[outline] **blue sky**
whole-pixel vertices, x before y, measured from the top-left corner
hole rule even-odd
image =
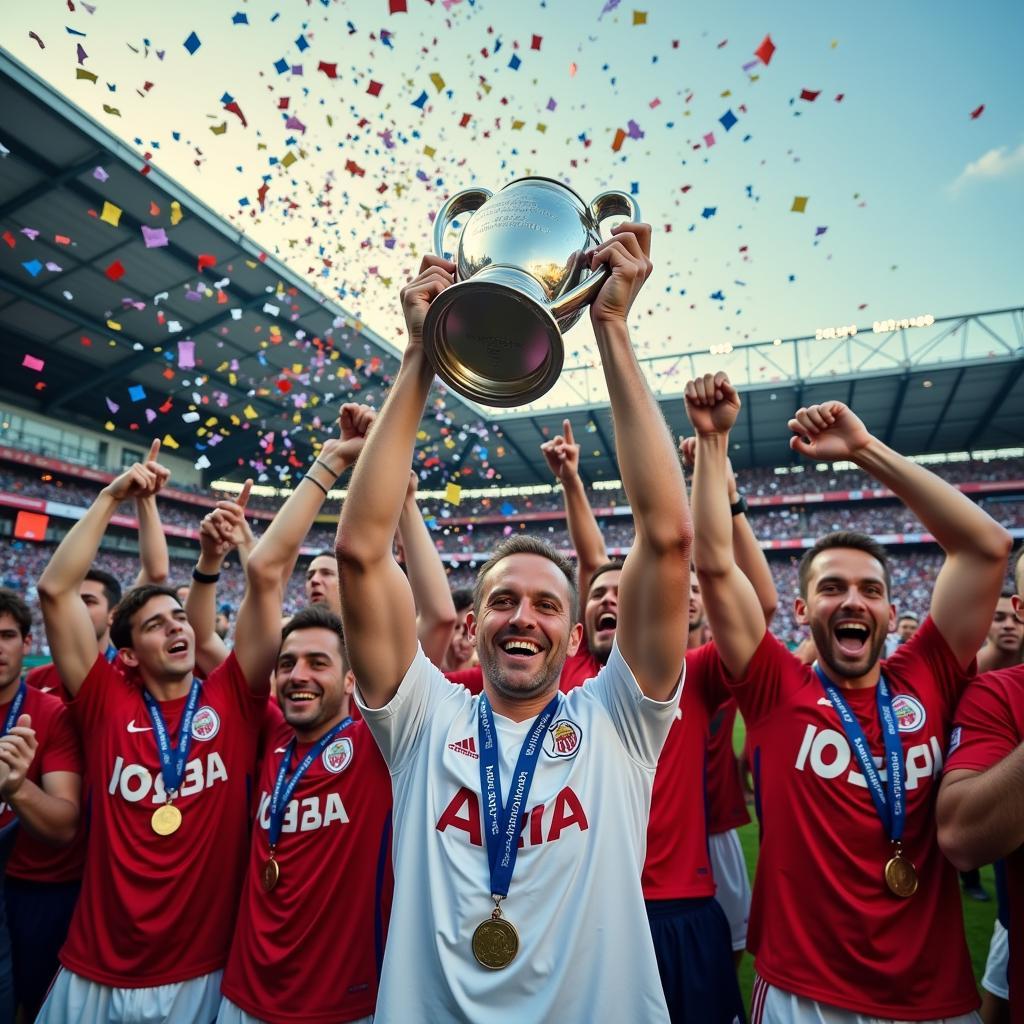
[[[640,354],[813,333],[816,327],[930,313],[937,316],[1014,305],[1022,301],[1020,240],[1024,233],[1024,74],[1019,56],[1024,6],[1018,3],[695,3],[625,0],[602,14],[605,0],[537,3],[408,1],[405,13],[389,13],[388,0],[346,3],[143,3],[121,0],[52,2],[17,5],[5,12],[5,45],[20,60],[127,143],[152,152],[157,166],[398,346],[403,344],[396,290],[430,244],[430,218],[447,193],[476,183],[495,188],[525,173],[564,178],[586,198],[606,187],[633,189],[654,231],[655,274],[637,305],[632,334]],[[581,323],[566,339],[569,363],[594,357],[589,326]],[[769,32],[776,48],[768,66],[755,62],[754,51]],[[637,128],[615,153],[612,141],[632,120]],[[201,45],[191,55],[183,44],[194,31]],[[227,93],[248,121],[224,109]],[[97,75],[96,82],[75,78],[78,66]],[[804,213],[790,210],[797,196],[808,197]],[[333,79],[317,69],[321,61],[337,66]],[[737,122],[727,131],[720,120],[729,110]]]

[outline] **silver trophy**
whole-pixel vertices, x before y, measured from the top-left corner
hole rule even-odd
[[[461,232],[454,258],[456,283],[432,301],[424,325],[424,348],[436,372],[449,387],[469,399],[488,406],[507,407],[529,403],[550,390],[561,372],[564,356],[562,333],[572,327],[599,291],[609,272],[604,265],[592,273],[584,254],[600,243],[599,222],[616,215],[640,220],[639,206],[628,194],[618,191],[603,191],[588,204],[570,188],[550,178],[527,177],[513,181],[496,193],[483,188],[466,189],[450,197],[437,213],[434,225],[434,251],[443,257],[445,236],[455,219],[474,210]]]

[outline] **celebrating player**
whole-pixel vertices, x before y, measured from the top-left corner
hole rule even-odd
[[[156,495],[168,480],[168,470],[157,462],[159,444],[155,441],[145,463],[137,463],[110,483],[63,540],[37,584],[51,648],[81,733],[86,737],[85,760],[92,783],[91,825],[85,878],[58,974],[38,1018],[45,1024],[153,1019],[207,1022],[215,1017],[246,856],[250,776],[280,634],[281,581],[340,466],[336,450],[345,442],[332,439],[281,509],[248,560],[246,592],[238,613],[235,652],[202,682],[193,675],[195,638],[173,589],[149,585],[131,590],[116,607],[111,632],[125,672],[115,671],[96,650],[95,632],[77,591],[119,502],[136,495]]]
[[[594,252],[591,264],[611,270],[590,310],[610,394],[624,484],[636,514],[637,540],[622,571],[618,640],[597,679],[565,696],[556,689],[564,658],[580,644],[573,570],[544,542],[518,537],[500,547],[478,574],[473,625],[485,682],[480,698],[451,683],[417,651],[413,605],[407,581],[391,557],[391,540],[401,507],[416,435],[433,376],[422,346],[422,323],[431,300],[452,283],[453,264],[429,255],[402,295],[410,335],[401,370],[356,469],[341,518],[337,542],[346,637],[363,713],[391,770],[395,801],[395,899],[376,1015],[378,1022],[480,1018],[491,1012],[522,1020],[667,1021],[640,885],[645,831],[655,765],[678,702],[691,533],[680,469],[665,424],[640,372],[626,326],[626,316],[649,271],[650,226],[625,224]]]
[[[752,1019],[759,1024],[885,1020],[971,1020],[978,1002],[966,946],[955,874],[936,843],[933,800],[949,725],[997,599],[1010,536],[958,490],[888,448],[842,403],[830,402],[798,410],[790,423],[792,448],[816,461],[852,461],[890,488],[917,515],[947,553],[936,582],[929,617],[889,661],[878,661],[887,633],[896,625],[884,550],[867,536],[847,532],[826,536],[807,552],[801,564],[797,618],[810,627],[819,657],[814,667],[802,664],[765,630],[752,586],[735,564],[723,480],[730,433],[741,402],[724,373],[691,380],[686,387],[687,411],[698,437],[693,497],[696,529],[695,559],[707,612],[727,683],[736,697],[751,737],[763,832],[747,943],[757,962]]]

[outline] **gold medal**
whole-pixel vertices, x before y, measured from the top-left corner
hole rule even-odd
[[[180,828],[182,821],[182,815],[179,809],[171,803],[167,803],[154,810],[151,819],[151,827],[156,834],[162,836],[170,836]]]
[[[269,857],[264,863],[261,874],[262,885],[265,892],[269,892],[273,890],[278,882],[280,877],[280,867],[274,856],[273,850],[271,850]]]
[[[914,865],[903,856],[900,844],[896,844],[894,855],[885,865],[884,874],[886,883],[890,891],[899,898],[908,898],[916,893],[918,886],[918,877]]]
[[[472,948],[474,956],[481,965],[492,970],[498,970],[507,967],[517,955],[519,944],[519,937],[515,926],[502,916],[500,909],[497,905],[491,917],[476,927],[472,939]]]

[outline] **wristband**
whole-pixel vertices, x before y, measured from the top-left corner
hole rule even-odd
[[[748,506],[744,496],[740,495],[737,501],[729,506],[732,517],[743,514],[746,514],[748,510]]]
[[[192,578],[197,582],[205,584],[212,584],[217,582],[220,577],[220,572],[212,573],[204,573],[197,568],[193,568],[192,573]]]
[[[319,464],[329,472],[336,480],[340,474],[332,469],[330,466],[318,457],[314,458],[314,464]]]
[[[323,493],[326,498],[329,494],[328,489],[312,476],[308,473],[302,478],[315,484]]]

